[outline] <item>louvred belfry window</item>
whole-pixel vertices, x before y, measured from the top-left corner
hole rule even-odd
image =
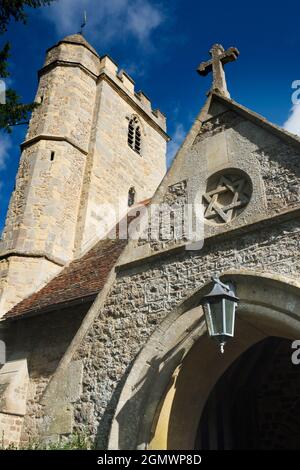
[[[141,131],[138,119],[135,117],[130,120],[128,130],[128,145],[135,151],[139,154],[141,154]]]

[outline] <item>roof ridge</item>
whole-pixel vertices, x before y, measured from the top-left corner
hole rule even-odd
[[[300,145],[300,138],[299,136],[288,131],[280,126],[273,123],[263,116],[232,99],[224,96],[213,91],[212,97],[216,97],[218,100],[223,101],[228,105],[232,107],[242,114],[245,115],[258,122],[264,127],[268,128],[271,132],[282,137],[286,140],[296,145]]]

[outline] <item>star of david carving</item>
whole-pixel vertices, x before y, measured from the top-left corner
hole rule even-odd
[[[206,193],[203,197],[207,205],[204,215],[205,219],[220,219],[224,223],[228,223],[234,219],[238,210],[247,205],[250,199],[249,192],[249,184],[246,178],[236,175],[224,176],[223,174],[220,178],[216,188]],[[226,199],[226,203],[223,203],[224,195]]]

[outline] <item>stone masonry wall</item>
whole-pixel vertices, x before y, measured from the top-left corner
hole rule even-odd
[[[98,226],[105,225],[106,217],[102,204],[112,204],[118,208],[121,198],[126,209],[129,187],[135,186],[137,201],[151,197],[159,184],[166,170],[165,156],[166,152],[165,117],[158,111],[152,110],[150,100],[142,93],[135,93],[133,81],[105,55],[102,59],[87,46],[80,44],[73,44],[67,39],[49,50],[42,70],[36,100],[39,105],[33,112],[23,149],[15,189],[12,196],[0,245],[0,255],[10,256],[10,252],[40,257],[40,270],[33,270],[29,280],[25,275],[32,263],[25,260],[16,284],[9,284],[15,281],[15,273],[9,273],[15,262],[2,263],[3,267],[0,274],[2,293],[5,288],[8,293],[2,295],[0,316],[4,314],[7,308],[41,287],[62,267],[96,242],[102,236]],[[138,115],[142,132],[142,151],[140,156],[127,145],[129,120],[133,114]],[[115,223],[125,214],[116,212]],[[17,290],[13,300],[13,288]]]
[[[15,354],[19,359],[21,356],[27,359],[29,378],[29,387],[27,396],[26,415],[22,426],[21,445],[27,446],[28,442],[33,442],[39,440],[40,426],[43,414],[40,399],[50,379],[57,368],[58,364],[78,329],[90,305],[91,304],[85,304],[81,306],[46,313],[38,317],[34,317],[15,323],[11,323],[10,327],[0,335],[0,338],[5,340],[7,347],[7,361],[14,360]]]
[[[175,245],[178,241],[181,243],[187,240],[185,232],[186,228],[184,223],[185,219],[185,210],[188,203],[187,190],[187,181],[184,180],[169,186],[168,185],[167,191],[162,201],[162,205],[155,210],[151,210],[154,206],[150,205],[147,212],[147,217],[148,223],[146,228],[137,242],[138,246],[149,244],[153,251],[157,251],[169,248]]]
[[[203,148],[199,145],[206,142],[207,173],[208,177],[215,171],[231,165],[243,169],[251,176],[254,169],[258,169],[263,182],[268,211],[278,212],[282,209],[300,204],[300,152],[298,147],[289,145],[277,136],[240,116],[235,112],[227,110],[218,115],[214,116],[204,123],[193,144],[193,151],[197,156]],[[212,140],[219,135],[225,136],[222,143],[227,149],[221,147],[220,155],[216,155],[213,150],[214,146]],[[255,183],[255,172],[253,174]]]
[[[60,271],[61,267],[44,258],[34,258],[18,256],[11,256],[8,258],[0,260],[0,315],[10,309],[24,298],[37,291],[41,284],[48,281]]]
[[[21,161],[16,184],[16,188],[12,196],[1,244],[1,250],[17,250],[23,253],[44,254],[51,258],[56,260],[63,264],[73,258],[73,253],[77,219],[85,161],[85,156],[78,150],[66,142],[49,141],[43,140],[24,150]],[[55,152],[53,162],[51,158],[51,152]]]
[[[83,179],[89,145],[93,118],[96,89],[95,77],[83,70],[78,65],[82,59],[84,68],[90,66],[95,70],[95,61],[99,64],[99,58],[83,46],[61,45],[56,53],[53,48],[46,59],[46,66],[53,62],[55,54],[62,55],[67,59],[67,51],[69,46],[69,66],[65,66],[60,63],[51,68],[44,69],[41,75],[36,100],[40,105],[33,112],[23,149],[16,181],[15,189],[12,194],[5,225],[0,244],[0,254],[5,256],[7,252],[30,255],[34,260],[20,257],[17,261],[7,258],[7,262],[2,263],[1,278],[1,306],[0,317],[10,307],[34,291],[40,288],[68,262],[74,258],[75,242],[78,215],[81,199]],[[33,257],[39,257],[39,268],[35,269],[38,258]],[[26,275],[32,266],[34,267],[30,275]],[[17,263],[20,272],[14,271]]]
[[[283,143],[262,148],[257,156],[261,166],[261,172],[266,190],[267,201],[269,209],[277,212],[284,208],[293,207],[299,205],[300,199],[300,153],[294,149]]]
[[[0,316],[25,297],[42,287],[46,282],[59,272],[62,266],[74,257],[74,249],[77,219],[85,161],[85,155],[67,143],[43,140],[25,149],[23,153],[17,178],[16,187],[11,199],[5,227],[0,244],[0,253],[10,252],[30,255],[15,257],[9,255],[0,262]],[[55,152],[54,160],[51,162],[51,152]]]
[[[15,415],[0,413],[0,450],[5,449],[10,447],[14,449],[17,447],[20,439],[24,418]]]
[[[33,113],[26,139],[30,139],[40,134],[47,135],[67,137],[72,140],[75,144],[87,151],[90,139],[90,134],[93,116],[93,108],[95,100],[96,86],[95,79],[78,67],[70,67],[58,66],[53,69],[46,72],[41,76],[36,99],[40,104]]]
[[[295,219],[282,225],[267,227],[256,232],[245,234],[238,238],[230,237],[225,241],[208,241],[200,252],[189,251],[163,260],[152,261],[151,265],[142,265],[131,270],[120,274],[103,310],[95,321],[79,351],[74,359],[82,359],[84,363],[83,392],[75,407],[75,413],[77,428],[86,430],[96,437],[100,448],[105,448],[111,421],[122,384],[131,365],[150,335],[163,319],[178,303],[184,299],[189,291],[202,286],[215,273],[219,274],[228,269],[247,269],[285,275],[299,280],[300,256],[300,221]]]
[[[284,210],[289,210],[300,206],[300,154],[299,145],[289,145],[276,134],[261,127],[235,112],[224,108],[216,110],[212,107],[212,111],[219,114],[208,117],[199,128],[190,144],[181,157],[183,161],[175,163],[167,178],[160,188],[158,198],[154,202],[155,204],[164,203],[166,197],[170,192],[171,188],[177,188],[182,181],[186,181],[185,197],[178,195],[176,200],[171,203],[171,207],[188,202],[192,206],[193,202],[203,203],[203,195],[212,189],[208,187],[208,183],[213,177],[216,184],[221,176],[235,170],[248,179],[251,195],[247,204],[243,206],[240,214],[231,221],[226,223],[215,224],[211,220],[206,220],[203,229],[205,237],[226,232],[238,227],[244,226],[266,217],[270,217]],[[137,242],[135,250],[131,252],[129,259],[148,256],[173,244],[181,245],[185,242],[184,238],[166,243],[161,236],[159,242],[151,240],[146,241],[143,234],[143,239]],[[192,228],[196,227],[194,213]],[[201,241],[201,230],[197,232]],[[147,210],[150,214],[151,207]]]
[[[300,185],[300,152],[298,147],[289,145],[273,133],[262,128],[245,118],[240,116],[235,112],[227,110],[219,115],[214,116],[204,123],[193,145],[193,152],[195,156],[204,151],[207,161],[206,177],[204,182],[214,173],[231,167],[240,169],[249,175],[253,188],[252,198],[242,214],[229,224],[216,227],[207,227],[207,233],[217,233],[233,227],[246,224],[265,214],[269,215],[300,204],[300,195],[297,189]]]
[[[54,62],[59,60],[60,61],[79,63],[94,74],[98,76],[100,65],[100,59],[97,55],[86,48],[76,44],[66,43],[63,42],[56,46],[48,50],[44,66],[48,66]]]
[[[80,218],[81,232],[78,242],[78,249],[84,251],[99,239],[99,224],[102,229],[105,218],[103,204],[109,204],[118,209],[121,201],[126,210],[129,190],[134,185],[136,192],[136,203],[152,196],[163,177],[166,170],[166,139],[145,120],[142,114],[132,107],[130,103],[106,82],[102,81],[98,86],[99,101],[97,115],[94,125],[92,146],[89,158],[89,165],[84,184],[84,194]],[[129,121],[133,115],[137,115],[139,119],[142,133],[142,149],[140,155],[130,148],[128,144],[128,127]]]
[[[29,379],[28,375],[27,362],[25,358],[12,361],[7,361],[0,369],[0,448],[6,448],[10,446],[19,447],[20,439],[25,413],[26,415],[26,404]]]

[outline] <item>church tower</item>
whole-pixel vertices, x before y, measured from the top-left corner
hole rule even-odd
[[[39,73],[39,85],[36,100],[39,105],[33,113],[22,151],[15,189],[12,195],[0,246],[0,317],[14,305],[43,286],[67,264],[79,256],[96,242],[109,224],[110,211],[102,207],[118,208],[120,201],[134,203],[151,197],[159,184],[166,171],[166,119],[159,110],[152,110],[150,101],[143,92],[135,93],[133,80],[107,56],[100,57],[80,33],[67,37],[48,50],[44,66]]]

